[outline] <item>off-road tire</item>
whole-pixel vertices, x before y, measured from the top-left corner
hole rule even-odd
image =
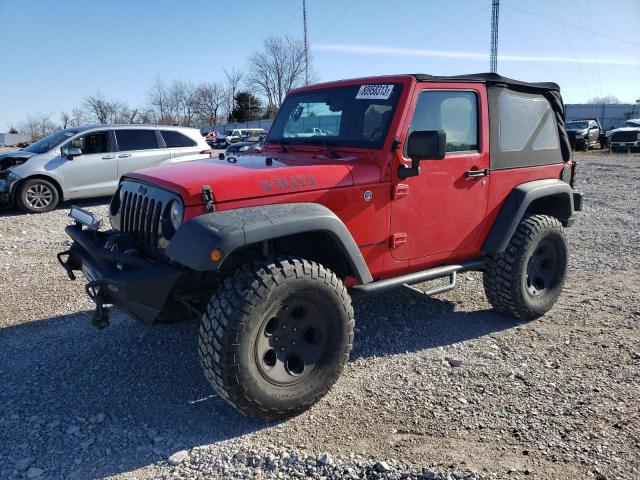
[[[566,238],[563,227],[559,220],[553,217],[544,215],[534,215],[523,218],[504,252],[491,256],[483,277],[485,294],[495,310],[523,320],[532,320],[545,314],[554,305],[561,293],[565,281],[568,258]],[[531,290],[536,288],[531,286],[532,277],[530,269],[531,262],[535,263],[533,255],[540,255],[535,249],[544,248],[556,249],[554,271],[545,273],[552,279],[540,295],[532,295]]]
[[[199,335],[199,356],[206,378],[220,396],[242,413],[263,420],[281,419],[299,414],[318,401],[335,383],[348,359],[353,340],[354,316],[350,297],[342,281],[331,271],[320,264],[296,257],[279,257],[274,261],[262,261],[243,265],[224,281],[212,296],[202,319]],[[259,347],[273,318],[279,321],[278,326],[289,330],[288,346],[291,339],[300,338],[294,327],[297,320],[294,316],[296,302],[300,302],[311,310],[310,303],[318,309],[314,318],[322,318],[323,340],[320,348],[311,345],[308,351],[320,352],[310,370],[301,372],[306,376],[292,384],[277,384],[263,368]],[[300,340],[297,348],[307,348]]]
[[[57,188],[49,181],[39,178],[29,179],[20,184],[16,193],[16,205],[22,210],[29,213],[43,213],[55,209],[59,202],[60,198]],[[42,192],[43,196],[42,206],[40,208],[37,202],[27,196],[35,193],[36,190]],[[43,201],[46,197],[47,201]]]

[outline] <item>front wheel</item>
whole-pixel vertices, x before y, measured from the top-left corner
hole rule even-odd
[[[489,301],[497,311],[525,320],[531,320],[541,316],[551,309],[561,294],[565,280],[568,260],[568,253],[565,234],[561,223],[554,217],[543,215],[532,215],[521,221],[505,251],[491,257],[483,278],[485,292]]]
[[[59,195],[58,191],[54,185],[48,181],[40,178],[26,180],[18,189],[16,201],[20,209],[26,212],[33,213],[41,213],[53,210],[57,205],[59,201]]]
[[[319,400],[337,380],[348,358],[353,339],[354,315],[349,295],[341,280],[334,273],[317,263],[294,257],[280,257],[274,261],[249,264],[239,267],[213,294],[203,317],[199,335],[199,356],[206,377],[219,395],[244,414],[265,420],[280,419],[299,414]]]

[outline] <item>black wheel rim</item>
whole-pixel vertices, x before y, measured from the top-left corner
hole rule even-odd
[[[299,298],[294,298],[287,301],[274,309],[263,321],[257,336],[255,346],[255,358],[258,368],[265,379],[272,383],[279,385],[291,385],[302,381],[312,373],[320,361],[325,348],[327,332],[326,324],[322,317],[320,310],[309,301]]]
[[[529,294],[534,297],[540,297],[546,293],[556,285],[559,269],[559,252],[556,244],[549,239],[543,239],[536,247],[528,262],[527,267],[526,287]]]
[[[25,201],[30,208],[34,209],[42,209],[48,207],[53,202],[53,192],[46,184],[37,183],[28,188],[25,193]]]

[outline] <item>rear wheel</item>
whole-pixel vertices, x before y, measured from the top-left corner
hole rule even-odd
[[[484,274],[484,287],[488,300],[496,310],[524,320],[530,320],[542,316],[554,305],[561,293],[565,280],[568,258],[566,239],[562,225],[556,218],[544,215],[532,215],[521,221],[505,251],[492,257]]]
[[[22,183],[18,189],[16,201],[19,208],[26,212],[35,213],[41,213],[53,210],[57,205],[59,201],[59,193],[55,186],[50,182],[43,179],[38,178],[34,179],[29,179]]]
[[[301,413],[321,398],[337,380],[348,358],[353,339],[354,318],[350,298],[341,280],[331,271],[316,263],[293,257],[282,257],[273,262],[265,262],[245,265],[237,269],[212,296],[202,322],[199,338],[199,356],[206,378],[220,395],[242,413],[265,420],[284,418]]]

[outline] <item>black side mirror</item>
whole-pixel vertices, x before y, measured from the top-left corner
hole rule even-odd
[[[416,176],[420,174],[419,162],[426,159],[431,160],[439,160],[444,158],[446,153],[446,132],[443,130],[419,130],[411,133],[408,138],[407,143],[407,155],[412,161],[412,167],[407,167],[403,164],[398,171],[398,175],[402,180],[412,176]]]
[[[218,154],[219,161],[220,160],[224,160],[225,158],[225,154],[221,152],[221,153]]]
[[[66,158],[69,160],[73,160],[74,158],[82,155],[82,150],[78,148],[69,148],[66,153]]]

